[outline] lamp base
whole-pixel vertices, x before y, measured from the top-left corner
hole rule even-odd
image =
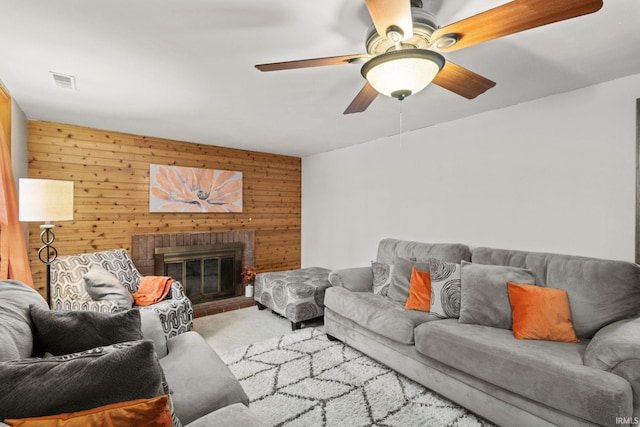
[[[38,257],[40,261],[46,264],[46,289],[47,303],[51,308],[51,282],[50,265],[57,257],[57,250],[51,245],[55,240],[55,234],[53,231],[54,225],[48,222],[40,226],[41,230],[40,239],[43,244],[38,251]]]

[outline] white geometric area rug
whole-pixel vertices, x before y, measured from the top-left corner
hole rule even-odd
[[[478,426],[485,427],[493,425],[448,400],[338,341],[329,341],[324,333],[314,328],[306,328],[295,332],[227,352],[220,356],[239,380],[250,399],[251,409],[261,420],[272,426],[300,427],[331,426],[421,426],[435,427]]]

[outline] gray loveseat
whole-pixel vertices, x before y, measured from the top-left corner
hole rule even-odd
[[[640,415],[640,266],[632,263],[564,255],[485,248],[472,248],[458,244],[431,244],[385,239],[380,242],[376,260],[371,266],[334,271],[329,275],[332,286],[325,294],[325,325],[327,334],[340,340],[476,413],[502,426],[545,426],[636,425]],[[510,328],[510,316],[502,319],[498,313],[505,308],[496,302],[505,296],[508,310],[509,299],[504,282],[504,293],[485,300],[484,289],[491,295],[490,285],[476,286],[492,278],[484,272],[503,269],[511,271],[529,270],[534,285],[567,290],[574,330],[580,342],[575,343],[515,338]],[[413,265],[433,258],[460,264],[459,294],[453,305],[459,304],[458,318],[442,318],[431,313],[405,309],[397,288],[387,287],[387,294],[374,292],[374,269],[404,264],[409,260]],[[476,320],[478,315],[487,315],[486,321]],[[486,326],[487,321],[501,326]],[[386,280],[384,274],[375,281]]]
[[[170,404],[174,425],[188,425],[192,427],[217,426],[263,426],[248,409],[248,398],[237,380],[218,356],[197,332],[187,332],[167,339],[159,315],[152,310],[143,311],[133,310],[118,313],[70,312],[50,311],[42,297],[34,290],[18,281],[0,281],[0,422],[9,418],[23,418],[81,411],[119,402],[164,395],[171,395]],[[103,344],[66,354],[63,347],[81,345],[98,340],[110,340],[120,342],[115,337],[134,340],[112,345]],[[110,324],[103,323],[107,317],[114,321]],[[64,333],[56,334],[62,328]]]

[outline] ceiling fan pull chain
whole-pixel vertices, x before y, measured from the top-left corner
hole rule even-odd
[[[401,99],[399,102],[400,106],[399,123],[400,143],[400,149],[402,149],[403,143],[403,106],[402,108],[403,103]]]

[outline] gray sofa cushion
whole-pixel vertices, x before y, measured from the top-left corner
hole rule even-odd
[[[475,263],[461,262],[461,297],[459,322],[464,323],[491,326],[510,330],[512,326],[512,316],[507,287],[507,281],[519,284],[535,284],[535,278],[533,273],[527,269],[505,266],[484,265]]]
[[[38,292],[21,282],[13,280],[0,281],[0,300],[3,304],[0,308],[0,362],[21,359],[32,356],[33,350],[32,322],[29,312],[29,305],[33,304],[44,309],[48,309],[46,302]]]
[[[237,379],[215,352],[197,332],[187,332],[167,340],[168,350],[168,355],[159,360],[171,389],[175,413],[181,421],[185,425],[211,412],[235,403],[241,403],[248,406],[249,400]]]
[[[473,263],[504,265],[532,269],[536,278],[536,284],[540,286],[564,289],[568,295],[574,328],[579,338],[591,338],[602,327],[615,321],[636,316],[640,313],[640,266],[633,263],[565,255],[486,248],[474,248],[472,256]]]
[[[100,301],[112,301],[118,305],[121,310],[131,309],[133,305],[133,298],[130,292],[120,281],[115,275],[100,266],[95,265],[91,267],[89,271],[83,276],[84,286],[86,291],[92,299]]]
[[[471,252],[468,246],[462,244],[450,243],[438,243],[434,244],[415,242],[388,238],[380,241],[377,254],[377,262],[392,263],[395,258],[402,258],[422,262],[426,262],[431,258],[435,258],[443,261],[459,263],[462,260],[471,261]]]
[[[461,371],[548,406],[602,425],[613,425],[616,416],[630,416],[632,412],[632,393],[630,384],[619,376],[583,365],[582,359],[588,340],[578,343],[564,343],[534,340],[516,340],[509,330],[478,325],[462,324],[452,318],[423,324],[416,328],[416,351]]]
[[[79,411],[113,403],[130,400],[155,397],[163,394],[162,379],[162,371],[157,361],[152,342],[147,340],[117,344],[70,355],[40,359],[36,358],[0,363],[0,419],[39,416]]]
[[[117,343],[142,339],[140,316],[140,312],[134,309],[122,312],[108,313],[84,311],[54,311],[31,305],[30,311],[33,322],[39,354],[50,353],[54,355],[61,355],[79,352],[102,346],[106,346]]]
[[[400,303],[404,305],[408,299],[409,293],[410,282],[412,271],[412,267],[416,267],[417,271],[429,272],[429,264],[426,262],[415,262],[400,258],[395,258],[393,264],[393,268],[390,269],[391,277],[389,287],[387,293],[387,297],[392,300]]]
[[[355,322],[365,328],[397,342],[405,344],[414,344],[414,328],[421,323],[439,319],[436,315],[426,312],[404,309],[404,303],[397,302],[376,294],[361,292],[351,292],[343,288],[333,287],[327,290],[325,297],[325,306],[329,308],[334,312]]]
[[[373,269],[370,267],[358,267],[354,268],[350,268],[338,270],[334,270],[329,273],[328,278],[329,281],[332,286],[337,286],[345,288],[355,292],[368,292],[372,291],[373,277]]]

